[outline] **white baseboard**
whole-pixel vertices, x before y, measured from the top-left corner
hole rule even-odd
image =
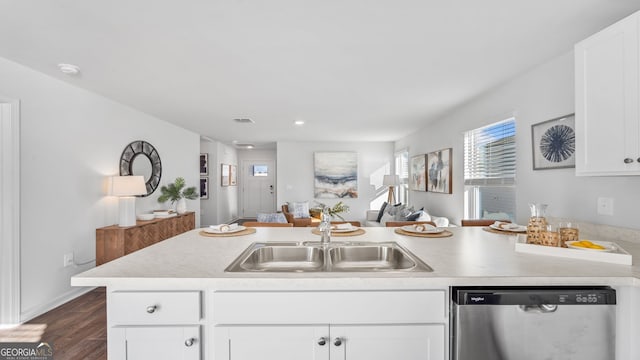
[[[20,313],[20,320],[22,324],[29,321],[36,317],[41,315],[53,309],[78,297],[95,289],[95,287],[79,287],[71,290],[46,303],[30,309]]]

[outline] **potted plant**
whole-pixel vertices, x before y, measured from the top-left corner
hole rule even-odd
[[[158,198],[158,203],[164,203],[170,199],[172,205],[177,202],[176,211],[179,214],[184,214],[187,210],[185,198],[191,200],[197,199],[199,195],[194,186],[185,188],[185,180],[181,177],[177,177],[175,182],[166,186],[162,186],[160,190],[162,194]]]
[[[348,205],[345,204],[341,201],[337,203],[332,207],[330,207],[320,202],[315,201],[319,205],[318,208],[322,213],[323,209],[327,208],[328,213],[333,219],[333,217],[337,217],[344,221],[344,218],[339,214],[345,212],[349,212],[350,209]]]

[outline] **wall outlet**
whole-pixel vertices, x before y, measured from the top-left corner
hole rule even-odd
[[[597,202],[597,213],[600,215],[604,215],[613,216],[614,214],[614,200],[613,198],[605,197],[598,197]]]
[[[63,266],[66,267],[73,266],[74,264],[74,253],[72,252],[70,253],[64,254],[63,261]]]

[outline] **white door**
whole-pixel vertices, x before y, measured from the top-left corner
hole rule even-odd
[[[391,359],[414,360],[445,360],[445,330],[444,325],[437,325],[432,325],[331,325],[330,360],[387,360]]]
[[[221,326],[214,329],[214,336],[215,340],[214,347],[214,360],[329,360],[329,327],[324,325],[267,326]]]
[[[255,218],[258,213],[272,213],[276,211],[276,196],[275,192],[276,184],[275,182],[276,176],[275,160],[242,160],[242,190],[243,199],[242,218]]]

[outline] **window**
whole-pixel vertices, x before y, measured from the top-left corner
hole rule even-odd
[[[268,166],[266,165],[254,165],[253,168],[253,176],[268,176]]]
[[[516,202],[515,195],[516,159],[515,128],[515,119],[511,118],[487,126],[466,132],[464,136],[464,155],[465,211],[464,218],[469,219],[515,219]]]
[[[409,153],[407,149],[403,149],[395,154],[395,167],[396,175],[399,175],[400,183],[397,188],[397,202],[405,204],[409,204],[409,190],[408,186],[409,174]]]

